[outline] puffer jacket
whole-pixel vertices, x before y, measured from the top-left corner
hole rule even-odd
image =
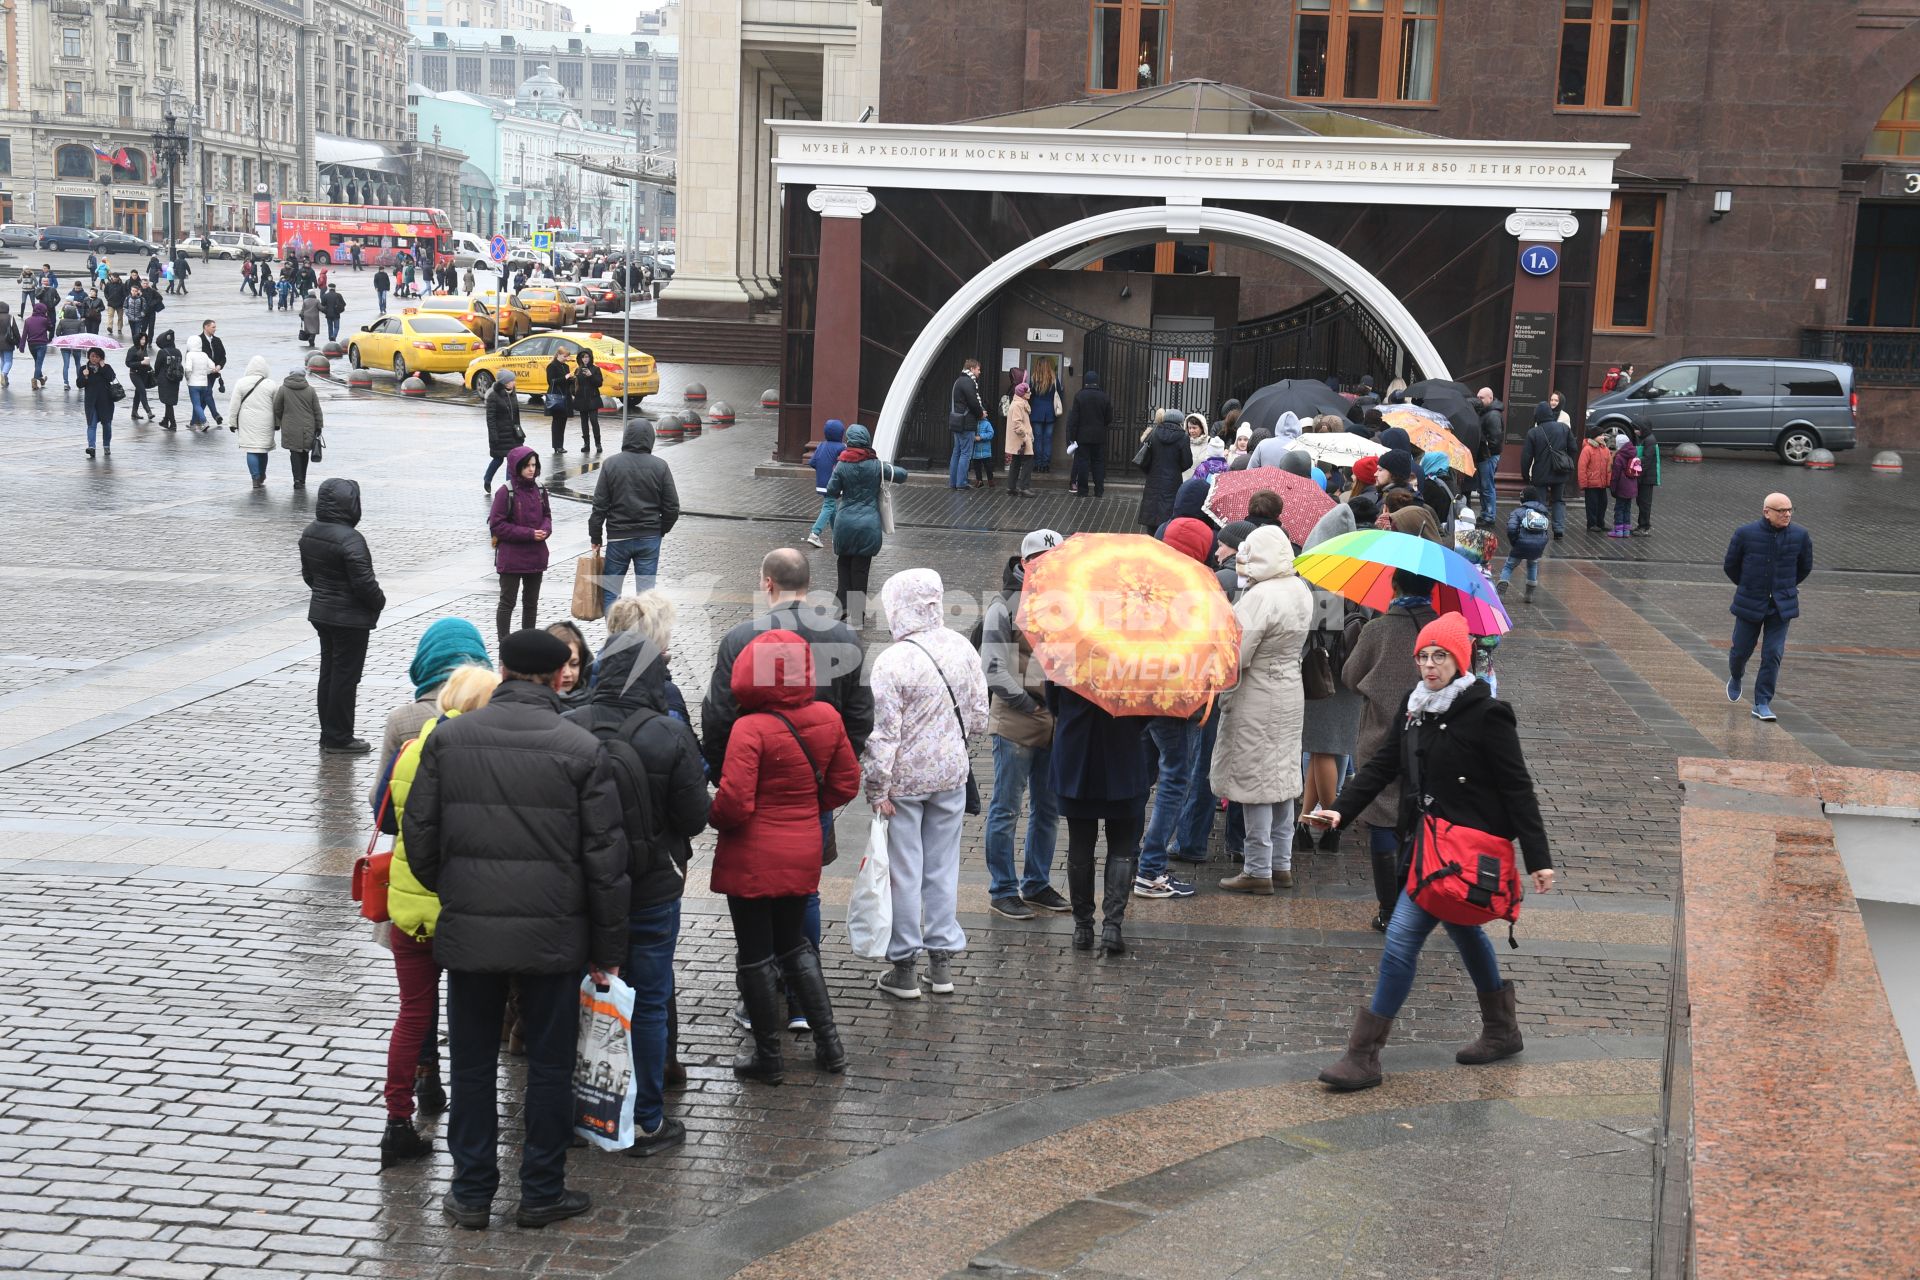
[[[873,728],[873,694],[864,676],[865,650],[858,635],[830,610],[816,607],[802,600],[778,604],[766,613],[734,625],[720,640],[701,715],[702,750],[711,777],[717,778],[723,770],[731,730],[744,712],[733,694],[735,670],[748,646],[760,636],[779,629],[803,635],[811,651],[816,698],[839,714],[856,755],[862,751]]]
[[[360,489],[354,480],[336,477],[323,481],[317,495],[314,520],[301,533],[299,545],[303,578],[312,591],[308,620],[321,625],[373,629],[387,600],[376,579],[367,542],[355,528],[361,517]]]
[[[269,379],[268,362],[264,356],[254,356],[249,361],[244,373],[235,385],[228,410],[228,427],[235,433],[237,446],[245,452],[267,452],[273,449],[276,418],[274,403],[275,389]]]
[[[529,458],[538,458],[535,450],[523,445],[513,449],[507,456],[507,481],[493,494],[488,521],[491,533],[497,544],[495,548],[496,570],[504,574],[538,574],[546,572],[550,557],[548,542],[536,536],[541,533],[552,534],[552,519],[548,496],[538,479],[525,479],[519,471]]]
[[[1737,586],[1730,610],[1734,615],[1752,622],[1763,622],[1770,608],[1777,609],[1779,617],[1787,621],[1799,616],[1798,587],[1813,570],[1812,536],[1802,527],[1792,524],[1777,530],[1763,518],[1739,527],[1732,537],[1723,564],[1724,573]]]
[[[601,465],[589,519],[589,540],[597,547],[604,539],[617,540],[646,536],[663,536],[672,531],[681,511],[673,475],[667,463],[651,453],[656,439],[653,424],[644,418],[631,419],[623,434],[621,451]]]
[[[816,477],[816,492],[824,494],[835,465],[844,449],[845,424],[840,419],[829,419],[823,426],[821,443],[815,447],[809,460]]]
[[[1637,451],[1630,444],[1619,449],[1612,460],[1611,471],[1611,493],[1617,499],[1632,499],[1637,497],[1639,485],[1638,478],[1632,471],[1638,460]]]
[[[566,713],[566,719],[591,731],[604,727],[615,729],[636,713],[647,709],[659,713],[641,723],[629,739],[645,770],[652,816],[659,829],[650,835],[671,856],[673,869],[648,856],[647,834],[627,829],[632,912],[677,900],[683,894],[686,869],[692,855],[691,840],[706,828],[711,804],[699,744],[690,725],[672,714],[666,655],[642,645],[637,633],[618,633],[599,656],[598,673],[588,704]]]
[[[1614,451],[1595,437],[1589,437],[1583,444],[1577,467],[1578,488],[1584,489],[1606,489],[1610,483]]]
[[[980,652],[982,668],[989,692],[988,733],[1029,748],[1050,748],[1054,730],[1053,717],[1045,706],[1045,678],[1033,656],[1029,638],[1016,624],[1024,582],[1024,563],[1018,555],[1009,557],[1003,572],[1003,592],[988,602],[983,619]]]
[[[980,661],[965,638],[943,626],[942,583],[932,569],[912,569],[893,575],[881,589],[881,598],[895,642],[873,661],[870,673],[876,717],[862,762],[869,801],[927,795],[963,787],[969,772],[968,740],[987,727],[987,688]]]
[[[424,725],[416,736],[405,743],[394,761],[390,778],[392,816],[400,833],[395,839],[389,876],[388,899],[389,916],[393,926],[418,941],[431,938],[440,910],[439,898],[419,882],[407,859],[404,835],[405,806],[418,770],[420,754],[428,737],[442,720],[462,714],[456,710],[436,715]]]
[[[290,451],[301,452],[309,451],[324,427],[324,413],[319,399],[302,370],[297,369],[285,375],[279,388],[273,392],[272,409],[275,428],[279,431],[281,447]]]
[[[1150,533],[1171,517],[1175,495],[1183,482],[1184,475],[1192,469],[1193,460],[1190,440],[1177,418],[1166,418],[1153,428],[1145,441],[1150,450],[1145,469],[1145,478],[1136,521]]]
[[[744,713],[732,728],[718,788],[709,815],[718,835],[711,881],[713,892],[748,898],[797,897],[818,891],[823,847],[821,813],[848,803],[859,792],[860,768],[837,711],[815,699],[811,649],[794,631],[769,631],[753,639],[732,668],[732,694]],[[824,783],[816,781],[815,763],[824,775]]]
[[[1220,719],[1210,773],[1212,791],[1221,797],[1244,804],[1278,804],[1301,795],[1302,779],[1299,763],[1305,707],[1300,674],[1303,647],[1314,618],[1312,591],[1295,573],[1292,550],[1283,531],[1263,527],[1250,533],[1239,551],[1239,571],[1250,583],[1233,606],[1241,628],[1239,684],[1221,699]]]
[[[596,737],[561,718],[559,697],[550,689],[524,680],[507,680],[497,688],[487,706],[442,724],[425,742],[401,824],[412,873],[442,903],[435,928],[435,957],[443,967],[460,972],[546,974],[577,973],[590,962],[605,967],[625,964],[628,948],[628,856],[617,790]]]
[[[485,414],[490,458],[505,458],[512,450],[525,442],[518,397],[502,383],[496,382],[485,398]]]

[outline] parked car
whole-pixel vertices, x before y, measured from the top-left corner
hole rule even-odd
[[[458,321],[483,341],[485,350],[495,346],[498,330],[492,309],[484,300],[453,295],[431,295],[403,308],[401,314],[409,316],[420,314],[446,315]]]
[[[497,267],[491,256],[490,241],[472,232],[454,232],[444,245],[444,251],[453,257],[456,265],[464,269],[470,268],[476,271],[492,271]]]
[[[575,308],[575,317],[577,321],[591,320],[596,310],[596,298],[589,289],[590,282],[559,282],[555,287],[560,296],[573,304]]]
[[[95,228],[70,226],[49,226],[39,229],[36,248],[46,251],[90,250],[95,233]]]
[[[117,230],[100,230],[92,236],[89,246],[90,251],[100,255],[123,254],[151,254],[157,251],[157,245],[141,237]]]
[[[583,281],[587,295],[593,302],[596,314],[620,314],[628,310],[628,302],[616,275],[605,278]]]
[[[348,357],[351,367],[390,367],[397,377],[438,372],[463,372],[476,355],[484,354],[484,345],[460,320],[452,316],[422,314],[384,317],[366,325],[352,335],[348,345]]]
[[[1852,367],[1842,363],[1754,357],[1705,357],[1680,360],[1660,367],[1626,387],[1594,399],[1587,411],[1588,427],[1652,426],[1662,444],[1694,443],[1703,447],[1774,450],[1784,462],[1803,465],[1814,449],[1849,450],[1856,446],[1857,404]]]
[[[271,242],[263,239],[257,233],[240,231],[212,231],[210,235],[213,257],[224,260],[236,260],[244,252],[256,259],[273,260],[277,258],[277,246]]]
[[[0,247],[15,248],[37,248],[39,244],[39,230],[34,225],[9,223],[0,226]]]
[[[493,313],[497,328],[496,344],[513,341],[531,335],[533,327],[531,316],[516,300],[511,293],[502,294],[498,289],[480,289],[472,296],[475,301],[485,304]]]
[[[544,285],[528,285],[516,294],[516,300],[529,314],[533,323],[544,327],[567,328],[575,322],[576,315],[574,305],[560,294],[556,286]]]
[[[546,366],[556,353],[573,363],[582,349],[591,349],[604,374],[602,393],[617,400],[625,393],[636,409],[644,397],[658,392],[660,380],[653,357],[610,336],[593,333],[560,331],[538,334],[470,362],[464,380],[473,393],[483,396],[490,391],[501,369],[514,371],[516,391],[534,398],[546,392]]]

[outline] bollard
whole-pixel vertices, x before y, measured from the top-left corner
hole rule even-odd
[[[778,408],[780,403],[779,394],[777,388],[771,388],[763,391],[760,402],[762,408]]]
[[[707,401],[708,391],[702,382],[692,382],[685,385],[683,392],[683,398],[690,403],[701,403]]]
[[[347,380],[348,386],[353,389],[370,389],[373,381],[370,370],[363,368],[355,368],[350,370]]]
[[[735,412],[727,401],[715,401],[710,405],[708,415],[709,421],[714,427],[719,428],[732,425],[735,420]]]
[[[702,421],[700,415],[692,410],[686,410],[679,415],[685,438],[693,438],[699,436],[702,431]]]
[[[1870,467],[1874,472],[1884,474],[1898,474],[1902,472],[1903,466],[1901,456],[1895,451],[1883,451],[1875,454]]]
[[[655,425],[657,439],[668,442],[678,442],[684,438],[684,425],[676,414],[665,414],[659,418]]]
[[[345,348],[337,341],[328,341],[322,348],[323,353],[330,359],[342,358],[345,354]]]
[[[307,356],[304,363],[307,370],[314,373],[325,374],[330,373],[330,362],[327,356],[318,351],[314,351]]]
[[[1692,443],[1683,443],[1674,447],[1673,458],[1676,462],[1687,463],[1698,463],[1703,460],[1700,446]]]
[[[410,375],[401,381],[400,388],[402,395],[409,397],[424,397],[427,393],[427,384],[417,375]]]
[[[613,396],[601,395],[600,400],[602,413],[618,415],[620,409],[620,401]]]
[[[1809,455],[1806,466],[1810,470],[1832,470],[1835,465],[1835,458],[1833,452],[1824,448],[1814,449]]]

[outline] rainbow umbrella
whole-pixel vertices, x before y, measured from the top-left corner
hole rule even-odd
[[[1452,549],[1413,535],[1367,528],[1335,537],[1296,557],[1295,570],[1308,583],[1336,593],[1369,609],[1384,610],[1395,596],[1391,577],[1396,568],[1418,574],[1439,583],[1432,599],[1437,612],[1461,612],[1474,635],[1502,635],[1513,627],[1493,585],[1476,566]]]

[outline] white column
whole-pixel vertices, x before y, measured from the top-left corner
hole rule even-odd
[[[741,0],[683,0],[677,169],[678,272],[661,294],[660,314],[746,317],[753,299],[739,279],[739,205],[742,90]]]
[[[739,192],[735,230],[737,237],[737,267],[742,288],[758,302],[772,296],[764,283],[757,278],[755,262],[760,201],[760,185],[765,180],[758,163],[758,124],[770,74],[749,64],[742,71],[740,107],[740,129],[736,143],[739,159]]]

